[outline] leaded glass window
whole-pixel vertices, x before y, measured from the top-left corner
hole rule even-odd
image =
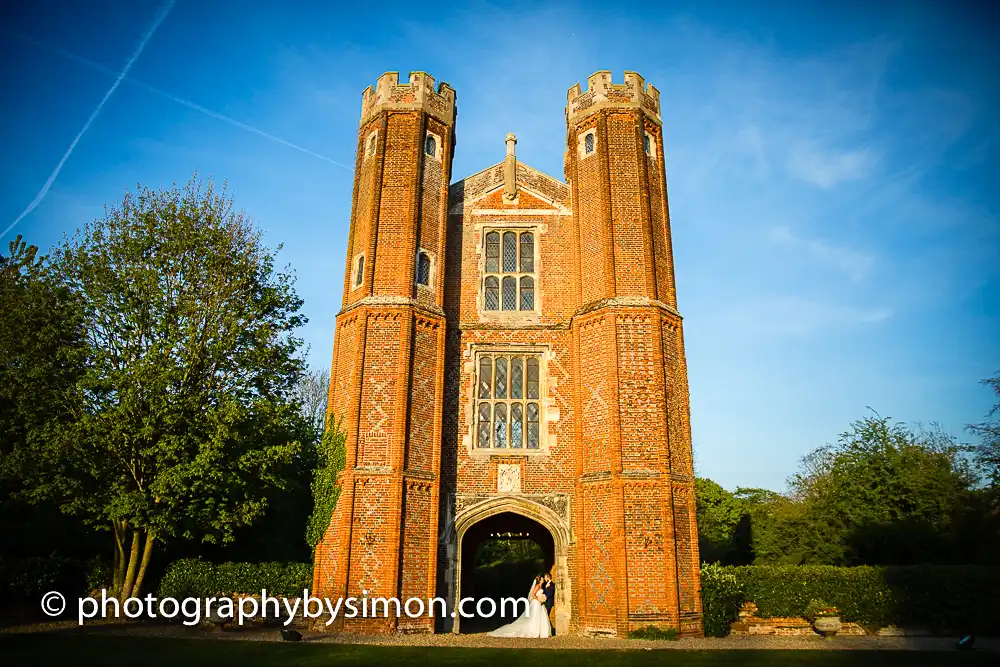
[[[362,285],[364,274],[364,266],[365,260],[364,255],[360,255],[357,261],[357,264],[354,282],[354,286],[358,287]]]
[[[485,285],[484,306],[486,310],[499,310],[499,288],[498,279],[493,276],[488,276],[485,280]]]
[[[536,240],[534,231],[496,230],[485,233],[485,255],[482,306],[484,310],[521,311],[536,311],[535,291],[536,279],[535,272],[536,268],[535,253]]]
[[[478,382],[479,388],[478,398],[482,399],[487,399],[491,398],[492,375],[492,362],[490,357],[485,356],[480,359],[479,378]]]
[[[513,232],[506,232],[503,236],[503,273],[514,273],[517,269],[517,235]]]
[[[479,404],[478,417],[478,433],[477,446],[483,448],[488,448],[490,444],[491,416],[491,403],[484,402]]]
[[[523,398],[523,357],[514,357],[511,359],[510,372],[510,396],[514,399],[519,399]]]
[[[529,449],[539,449],[539,411],[537,403],[529,402],[527,405],[527,447]]]
[[[595,144],[595,138],[593,133],[585,135],[584,141],[584,145],[585,153],[589,154],[594,152]]]
[[[525,276],[520,279],[520,310],[525,311],[533,310],[534,306],[534,282],[532,278],[527,276]]]
[[[513,403],[511,406],[511,427],[510,448],[521,448],[523,435],[523,409],[521,403]]]
[[[431,261],[429,255],[425,252],[420,252],[418,256],[417,275],[417,283],[421,285],[428,286],[430,285],[431,270]]]
[[[527,359],[527,398],[532,399],[539,399],[539,365],[537,357],[532,357]]]
[[[523,232],[520,236],[520,273],[529,273],[533,272],[534,252],[534,235],[530,232]]]
[[[500,236],[499,232],[491,232],[486,235],[486,273],[499,273]]]
[[[540,449],[540,402],[539,377],[541,356],[539,352],[498,351],[480,353],[477,358],[476,399],[476,448],[534,450]]]
[[[494,440],[493,442],[494,448],[507,448],[507,405],[504,403],[496,403],[494,407]]]
[[[506,311],[516,310],[517,282],[515,277],[508,276],[503,278],[502,289],[502,309]]]
[[[425,153],[429,156],[434,157],[436,153],[436,139],[432,136],[428,135],[425,140]]]
[[[507,366],[508,357],[501,356],[495,358],[494,367],[494,397],[500,399],[507,398],[507,383],[508,381]]]

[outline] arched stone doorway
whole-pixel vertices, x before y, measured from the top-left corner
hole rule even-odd
[[[553,575],[555,560],[554,539],[548,529],[535,520],[513,512],[502,512],[482,520],[470,527],[462,538],[460,578],[461,597],[479,600],[489,598],[494,601],[496,612],[492,618],[463,618],[462,623],[462,632],[480,632],[492,630],[513,620],[522,608],[503,607],[502,599],[527,597],[534,576],[547,572]],[[516,543],[532,543],[537,546],[534,553],[541,556],[536,563],[534,558],[513,562],[500,563],[489,568],[480,568],[477,559],[482,549],[495,540],[503,540]],[[471,611],[471,603],[465,609]]]
[[[457,609],[461,600],[476,595],[463,588],[469,584],[468,572],[473,567],[476,550],[481,543],[497,533],[530,533],[530,537],[542,548],[545,571],[551,572],[556,584],[556,590],[553,617],[556,633],[560,635],[568,634],[570,628],[572,589],[568,567],[568,554],[570,535],[568,516],[562,516],[546,506],[528,497],[510,495],[489,498],[463,508],[455,518],[453,532],[446,539],[455,546],[454,575],[455,585],[452,609]],[[510,597],[525,597],[531,585],[530,578],[526,581],[511,582]],[[459,614],[454,620],[451,631],[460,633],[463,620]],[[506,619],[494,625],[499,625],[513,619]],[[466,612],[471,611],[467,604]]]

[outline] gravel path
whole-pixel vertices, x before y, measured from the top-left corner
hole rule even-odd
[[[304,642],[397,646],[493,648],[581,649],[586,650],[730,650],[739,649],[838,650],[954,650],[956,638],[928,637],[839,637],[829,640],[818,637],[733,636],[724,638],[696,638],[673,641],[658,641],[572,636],[558,636],[547,639],[492,638],[484,634],[455,635],[450,633],[427,635],[362,635],[343,633],[313,633],[303,630]],[[234,641],[280,641],[278,628],[247,627],[221,631],[199,627],[136,623],[91,623],[81,628],[74,621],[0,627],[0,633],[77,632],[110,635],[213,639]],[[1000,638],[984,638],[975,640],[977,649],[1000,651]]]

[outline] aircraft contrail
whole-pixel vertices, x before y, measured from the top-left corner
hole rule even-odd
[[[71,144],[35,198],[27,207],[3,232],[0,237],[4,237],[26,216],[37,207],[44,198],[66,162],[81,139],[98,115],[110,97],[115,91],[139,57],[147,44],[175,4],[176,0],[169,0],[156,16],[153,24],[143,37],[112,85],[97,106]]]
[[[124,77],[126,82],[159,96],[205,114],[239,128],[245,130],[353,172],[353,168],[342,163],[237,120],[207,108],[131,77]],[[98,71],[118,75],[114,70],[91,60],[18,33],[10,33],[18,38],[29,43]]]

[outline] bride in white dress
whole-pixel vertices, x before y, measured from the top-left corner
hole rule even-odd
[[[498,637],[541,638],[547,638],[551,636],[551,627],[546,610],[544,606],[545,594],[542,588],[542,581],[540,577],[536,577],[528,596],[529,603],[526,612],[512,622],[488,633],[489,636]]]

